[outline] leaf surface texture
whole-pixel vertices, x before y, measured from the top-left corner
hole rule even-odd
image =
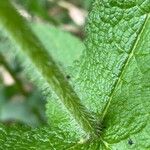
[[[109,149],[116,150],[116,149],[123,150],[134,149],[132,150],[150,149],[149,137],[150,129],[150,111],[149,107],[150,103],[150,65],[149,67],[150,59],[150,1],[148,0],[96,0],[93,4],[93,8],[89,15],[88,24],[86,28],[87,32],[86,49],[82,56],[80,61],[72,68],[75,68],[70,71],[73,78],[71,82],[82,102],[95,116],[100,123],[101,121],[101,129],[100,138],[92,139],[89,140],[83,137],[84,134],[76,122],[69,114],[65,108],[59,102],[59,98],[52,94],[52,100],[48,102],[47,109],[48,107],[47,113],[49,117],[49,123],[53,130],[57,130],[67,133],[68,142],[72,136],[73,145],[69,149],[105,150]],[[77,70],[76,76],[74,78],[74,72]],[[57,145],[53,147],[57,149]]]

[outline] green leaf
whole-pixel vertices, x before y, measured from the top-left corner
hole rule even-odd
[[[35,35],[29,27],[25,21],[18,13],[8,0],[2,2],[0,6],[0,19],[1,17],[0,23],[19,48],[18,55],[20,55],[20,59],[27,69],[28,72],[40,88],[44,88],[44,93],[49,94],[52,89],[58,98],[58,102],[54,99],[52,102],[52,108],[54,107],[58,110],[60,106],[64,112],[66,120],[72,120],[72,129],[74,129],[74,134],[78,135],[75,133],[80,130],[82,135],[84,135],[88,137],[99,133],[97,133],[98,128],[97,121],[92,113],[85,107],[81,103],[79,98],[75,92],[72,87],[68,82],[66,78],[57,64],[53,59],[50,54],[43,45],[40,41]],[[67,127],[70,123],[67,122]],[[54,113],[53,109],[50,110]],[[49,98],[48,94],[46,98]],[[51,127],[53,123],[52,121]]]
[[[84,44],[79,39],[68,33],[57,28],[53,26],[42,24],[38,24],[32,23],[31,26],[34,32],[46,48],[52,56],[57,62],[61,67],[66,68],[70,66],[73,66],[74,62],[74,61],[79,59],[82,53],[85,48]]]
[[[99,140],[95,140],[93,139],[84,141],[84,139],[79,140],[78,138],[73,138],[73,137],[69,132],[65,132],[58,128],[57,128],[52,131],[51,132],[51,128],[49,127],[38,128],[32,129],[28,127],[16,125],[12,125],[11,127],[5,125],[0,124],[0,149],[13,150],[18,150],[22,149],[29,150],[27,149],[39,150],[43,149],[50,150],[61,150],[59,149],[66,150],[78,150],[82,149],[94,150],[104,147],[101,145]]]
[[[59,131],[66,135],[61,142],[56,139],[61,145],[55,145],[55,140],[53,147],[49,149],[54,149],[95,150],[99,149],[102,150],[113,149],[126,150],[130,149],[137,150],[150,150],[150,135],[149,137],[150,129],[150,106],[150,86],[149,82],[150,78],[150,43],[149,45],[150,37],[150,19],[149,15],[150,11],[150,0],[94,0],[93,9],[90,14],[87,28],[87,33],[86,50],[83,55],[81,61],[71,70],[72,74],[77,70],[76,77],[71,82],[82,102],[98,119],[101,123],[101,132],[99,133],[100,137],[83,137],[82,131],[73,119],[60,102],[58,97],[52,96],[54,99],[49,102],[47,115],[48,113],[51,117],[49,122],[53,131]],[[32,146],[37,148],[37,145],[44,146],[47,144],[35,144],[39,141],[36,138]],[[26,133],[31,133],[29,137],[35,134],[31,130]],[[29,145],[26,139],[20,140]],[[51,134],[47,135],[51,140]],[[68,141],[72,144],[68,146]],[[17,142],[20,146],[22,142]],[[40,135],[41,131],[37,131]],[[44,148],[48,149],[49,146]]]
[[[87,49],[81,62],[81,67],[76,81],[78,84],[76,88],[84,104],[91,110],[98,114],[103,126],[101,136],[107,147],[111,149],[127,150],[128,149],[141,150],[150,149],[150,138],[149,134],[150,130],[150,100],[150,83],[149,85],[150,77],[150,34],[150,0],[140,0],[136,1],[132,0],[128,0],[124,1],[120,0],[108,0],[104,1],[100,0],[96,0],[93,6],[93,10],[90,14],[87,28],[87,38],[86,45]]]
[[[84,44],[77,38],[72,35],[53,26],[48,25],[39,23],[29,23],[30,26],[39,39],[47,49],[48,53],[50,53],[56,61],[59,66],[64,70],[66,71],[68,66],[69,67],[72,66],[74,61],[80,58],[82,52],[85,48]],[[20,66],[18,66],[18,60],[14,51],[16,51],[16,44],[12,43],[8,38],[8,36],[0,27],[0,53],[2,53],[5,57],[10,66],[13,70],[17,70],[15,69],[20,68]],[[70,79],[69,71],[66,75],[67,79],[69,77]],[[20,62],[22,63],[22,59],[26,62],[24,58],[23,59],[22,57]],[[47,87],[45,87],[41,89],[47,89]],[[28,65],[25,66],[31,66],[27,63],[26,64]],[[33,72],[31,68],[31,72]],[[65,36],[65,41],[64,39]],[[36,77],[36,72],[35,75]]]
[[[23,123],[28,125],[29,126],[33,127],[37,127],[45,123],[46,125],[46,119],[44,113],[45,109],[44,104],[45,106],[45,101],[43,101],[43,100],[37,90],[36,90],[26,97],[20,97],[17,95],[14,99],[14,93],[16,94],[17,89],[12,89],[15,88],[14,86],[6,87],[5,86],[0,84],[0,122],[8,123],[17,122],[23,124]]]
[[[72,35],[53,26],[39,23],[31,23],[29,24],[33,31],[46,48],[46,49],[52,56],[56,61],[58,65],[64,69],[67,69],[67,67],[72,66],[73,66],[74,62],[74,61],[79,59],[82,53],[85,48],[84,44],[77,38]],[[8,39],[8,35],[1,29],[0,30],[0,52],[7,57],[7,61],[9,58],[9,62],[11,63],[13,62],[15,54],[14,56],[13,52],[15,51],[16,47],[17,46]],[[65,36],[65,41],[64,39]],[[11,58],[10,56],[11,53]]]
[[[44,127],[40,129],[32,129],[28,127],[21,126],[15,125],[11,126],[11,128],[3,125],[0,125],[0,149],[11,150],[17,150],[21,149],[28,150],[28,149],[37,150],[45,149],[48,150],[59,149],[63,149],[65,150],[70,148],[68,147],[72,147],[74,143],[72,141],[71,136],[70,138],[66,140],[66,138],[68,135],[67,131],[66,133],[65,133],[60,130],[55,129],[55,131],[51,131],[51,128],[49,127]]]

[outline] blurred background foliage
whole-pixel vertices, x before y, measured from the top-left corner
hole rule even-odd
[[[46,101],[35,86],[30,82],[24,74],[23,70],[15,56],[10,54],[7,50],[13,48],[11,44],[7,38],[6,39],[2,32],[0,32],[0,122],[9,125],[16,123],[28,125],[32,127],[37,127],[46,124],[45,107]],[[78,39],[83,40],[85,36],[84,31],[85,21],[86,23],[86,17],[91,6],[92,0],[12,0],[12,1],[20,13],[30,22],[40,22],[43,24],[49,24],[65,31],[69,32],[77,37]]]

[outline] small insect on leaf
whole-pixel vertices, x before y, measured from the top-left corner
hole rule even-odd
[[[134,144],[132,140],[133,139],[129,139],[128,142],[129,145],[133,145]]]
[[[72,76],[68,75],[66,77],[68,80],[72,78],[70,77]]]

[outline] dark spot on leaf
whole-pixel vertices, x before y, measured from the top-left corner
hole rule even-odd
[[[132,140],[133,139],[129,139],[128,142],[129,145],[133,145],[134,144]]]
[[[66,78],[69,79],[72,77],[68,75],[67,74]]]

